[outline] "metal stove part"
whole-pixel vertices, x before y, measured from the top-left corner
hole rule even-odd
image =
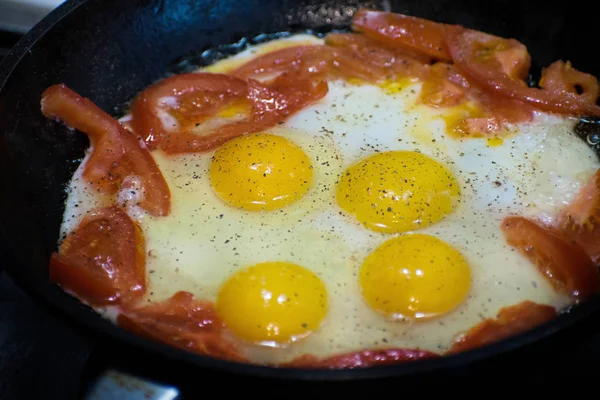
[[[83,400],[113,400],[117,399],[138,400],[175,400],[179,398],[179,390],[173,387],[142,379],[113,369],[109,369],[104,374],[97,378],[86,395],[84,396]]]
[[[12,32],[25,33],[29,30],[50,12],[65,0],[0,0],[0,30]]]

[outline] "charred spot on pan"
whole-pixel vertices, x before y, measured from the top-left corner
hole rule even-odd
[[[575,127],[574,132],[591,147],[594,149],[596,153],[600,156],[600,117],[580,117],[580,118]]]

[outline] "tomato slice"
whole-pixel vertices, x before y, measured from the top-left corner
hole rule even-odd
[[[321,45],[316,44],[314,45],[301,45],[283,48],[256,57],[230,72],[232,75],[244,79],[250,78],[255,79],[270,78],[275,74],[286,71],[297,70],[310,70],[310,74],[319,75],[327,65],[330,56],[326,47]]]
[[[327,92],[326,83],[282,77],[275,80],[275,85],[266,86],[256,81],[246,81],[234,76],[209,73],[192,73],[170,77],[148,88],[135,99],[132,106],[132,125],[135,131],[143,135],[149,147],[153,149],[158,147],[169,154],[203,152],[214,148],[235,137],[264,130],[280,122],[306,105],[323,97]],[[242,120],[237,120],[212,129],[205,135],[190,131],[190,126],[215,113],[224,106],[233,102],[241,102],[247,105],[250,113]],[[165,112],[175,115],[181,125],[174,130],[166,130],[160,114]]]
[[[146,287],[144,238],[140,229],[123,210],[115,206],[100,209],[84,217],[76,229],[67,236],[60,246],[58,253],[53,253],[50,260],[49,279],[92,305],[127,304],[134,302],[144,295]]]
[[[534,108],[520,101],[491,94],[482,90],[478,86],[473,84],[451,64],[438,62],[430,66],[428,75],[424,80],[419,98],[419,102],[435,108],[457,106],[467,103],[465,107],[459,109],[456,115],[450,114],[446,116],[447,129],[449,133],[459,136],[477,136],[495,134],[501,134],[506,131],[506,124],[511,124],[529,121],[533,118]]]
[[[577,70],[573,68],[570,62],[565,62],[560,60],[553,63],[542,71],[542,76],[539,82],[539,86],[543,88],[546,92],[561,96],[567,97],[573,101],[579,101],[586,103],[595,104],[600,92],[600,86],[597,79],[591,75]]]
[[[188,73],[170,77],[150,86],[143,91],[134,99],[131,109],[132,118],[131,123],[136,133],[143,136],[149,149],[154,150],[163,138],[170,135],[163,125],[160,114],[165,112],[177,115],[181,126],[178,131],[183,130],[193,123],[199,122],[202,118],[215,112],[221,107],[233,101],[245,99],[247,94],[247,85],[245,81],[228,75],[207,73]],[[182,137],[182,132],[176,132],[172,136]]]
[[[90,140],[92,152],[84,167],[83,176],[87,181],[97,186],[102,192],[113,194],[119,190],[125,178],[129,176],[138,176],[142,181],[143,198],[139,205],[153,216],[169,215],[170,209],[170,191],[162,174],[148,150],[139,142],[137,137],[116,120],[103,111],[88,99],[82,97],[63,84],[50,86],[42,95],[42,112],[46,117],[59,120],[71,127],[87,134]]]
[[[428,20],[396,13],[360,9],[353,18],[352,26],[353,30],[362,32],[369,37],[387,44],[412,51],[439,60],[450,61],[451,57],[446,44],[444,35],[445,25]]]
[[[600,265],[600,170],[598,170],[589,182],[584,186],[575,199],[564,211],[559,223],[560,229],[572,240],[581,246],[596,265]]]
[[[283,73],[275,79],[267,86],[262,85],[256,81],[250,79],[249,84],[250,97],[253,99],[253,111],[254,121],[264,125],[270,126],[282,121],[294,113],[308,105],[324,97],[328,92],[328,86],[325,80],[310,80],[304,79],[300,76],[292,73]]]
[[[262,55],[237,68],[231,73],[244,79],[251,78],[268,82],[283,72],[288,72],[307,80],[344,79],[348,80],[355,79],[373,82],[404,76],[423,76],[426,69],[424,63],[429,61],[420,56],[407,53],[400,53],[396,50],[359,34],[330,34],[325,39],[326,45],[304,45],[285,48]]]
[[[387,44],[370,38],[363,34],[355,33],[330,33],[325,38],[325,44],[338,51],[343,51],[347,54],[349,58],[353,58],[361,64],[366,65],[372,70],[371,75],[377,78],[382,78],[389,79],[407,76],[415,77],[419,78],[424,77],[427,70],[427,65],[431,63],[431,58],[420,53],[387,45]]]
[[[576,95],[566,90],[555,90],[560,87],[568,87],[570,80],[563,84],[557,84],[556,79],[565,79],[566,74],[552,74],[553,79],[547,78],[545,82],[548,90],[528,87],[522,78],[528,63],[522,50],[524,46],[515,40],[502,38],[457,26],[446,26],[446,34],[449,50],[455,65],[468,78],[487,90],[509,98],[517,99],[530,104],[541,110],[572,115],[600,115],[600,107],[594,101],[590,101],[592,92],[589,88],[588,79],[581,80],[579,75],[572,71],[568,72],[568,77],[579,76],[576,80],[585,92],[581,95]]]
[[[525,301],[518,304],[500,309],[497,315],[496,319],[486,319],[468,330],[465,334],[460,336],[454,343],[448,353],[452,354],[469,350],[491,344],[512,337],[530,330],[547,322],[557,317],[557,313],[554,307],[535,303],[530,301]]]
[[[565,238],[561,234],[542,227],[523,217],[505,217],[501,227],[509,244],[517,248],[534,263],[556,289],[564,290],[577,299],[584,299],[600,291],[600,276],[595,265],[581,247]]]
[[[297,368],[326,369],[351,369],[390,365],[419,360],[435,358],[439,357],[439,355],[429,351],[412,349],[383,349],[381,350],[366,350],[320,359],[312,355],[304,355],[295,359],[290,362],[279,365],[280,367]]]
[[[224,325],[218,318],[212,302],[195,299],[191,293],[180,291],[165,301],[138,308],[126,310],[118,316],[118,324],[125,329],[135,334],[185,350],[199,354],[237,361],[245,361],[234,345],[222,337]]]
[[[321,45],[302,45],[277,50],[260,56],[249,61],[232,72],[233,75],[245,78],[259,79],[268,82],[285,72],[292,73],[302,79],[308,79],[323,80],[330,77],[336,77],[357,78],[371,80],[378,76],[379,71],[375,71],[369,66],[364,64],[343,49],[335,49],[329,46]]]

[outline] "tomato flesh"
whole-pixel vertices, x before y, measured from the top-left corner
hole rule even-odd
[[[516,305],[503,308],[498,312],[496,319],[486,319],[468,330],[465,334],[460,336],[454,343],[448,353],[451,354],[465,351],[485,346],[518,335],[534,328],[557,317],[557,313],[554,307],[535,303],[530,301],[525,301]]]
[[[447,26],[446,31],[447,42],[454,64],[463,74],[486,90],[505,97],[516,99],[529,104],[541,110],[571,115],[600,115],[600,107],[595,103],[596,99],[592,99],[594,90],[589,90],[592,85],[587,78],[583,79],[581,73],[572,71],[567,74],[552,74],[552,80],[547,77],[545,84],[548,90],[528,87],[522,79],[525,68],[528,64],[526,60],[520,62],[512,61],[508,63],[514,67],[513,74],[507,72],[505,65],[507,61],[498,60],[496,56],[482,56],[481,50],[486,44],[493,43],[504,51],[508,49],[518,49],[523,45],[511,39],[504,39],[480,32],[466,29],[459,26]],[[575,96],[570,90],[564,90],[569,84],[569,80],[576,76],[576,81],[584,85],[584,94]],[[487,50],[494,55],[494,48]],[[568,80],[562,83],[558,80]]]
[[[172,136],[172,141],[184,142],[189,141],[190,134],[185,135],[180,132],[170,135],[163,125],[160,115],[161,111],[178,115],[177,119],[183,125],[179,129],[184,131],[192,125],[215,112],[221,107],[233,101],[245,99],[247,92],[246,82],[231,76],[220,74],[198,73],[189,73],[169,77],[145,89],[134,99],[131,109],[132,118],[131,123],[136,133],[143,137],[149,149],[153,150],[159,147],[166,136]]]
[[[444,35],[445,25],[428,20],[396,13],[360,9],[353,18],[352,26],[353,30],[361,32],[366,36],[389,45],[407,49],[439,60],[450,61],[451,57],[446,44]]]
[[[92,305],[127,304],[137,301],[142,297],[146,289],[145,260],[144,238],[141,231],[122,209],[114,206],[97,210],[84,218],[75,230],[68,235],[62,243],[57,253],[51,255],[49,270],[50,280]]]
[[[84,168],[83,175],[84,179],[97,187],[104,193],[114,194],[120,189],[123,182],[128,176],[138,176],[142,181],[143,197],[139,205],[153,216],[162,216],[170,214],[170,190],[162,174],[148,150],[139,142],[137,137],[116,120],[103,111],[88,99],[82,97],[63,84],[50,86],[42,95],[42,112],[46,117],[59,120],[71,127],[87,134],[93,150]]]
[[[565,291],[577,299],[586,299],[600,290],[600,276],[594,263],[580,246],[572,242],[559,233],[543,227],[523,217],[506,217],[502,223],[501,228],[506,237],[507,242],[521,251],[540,271],[556,289]]]
[[[598,170],[587,184],[584,186],[575,199],[564,211],[559,221],[559,227],[565,235],[582,247],[596,265],[600,265],[600,170]]]
[[[224,325],[218,318],[212,302],[195,299],[191,293],[180,291],[165,301],[125,311],[118,316],[118,324],[125,329],[138,335],[198,354],[236,361],[245,361],[234,345],[222,337]]]
[[[538,85],[547,92],[560,96],[564,96],[575,101],[580,101],[584,103],[595,104],[600,93],[600,86],[597,79],[591,75],[577,70],[573,68],[570,62],[566,63],[560,60],[553,63],[542,71],[542,76]]]

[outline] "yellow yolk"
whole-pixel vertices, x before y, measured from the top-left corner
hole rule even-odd
[[[406,88],[418,81],[419,80],[415,78],[408,77],[402,78],[392,81],[385,81],[379,85],[384,89],[387,94],[396,94],[402,92]]]
[[[498,137],[494,137],[492,138],[488,138],[487,141],[487,145],[490,147],[494,147],[501,146],[503,143],[503,139]]]
[[[336,193],[337,201],[341,208],[354,215],[357,220],[367,228],[376,231],[389,233],[404,232],[424,227],[439,221],[452,211],[459,195],[459,185],[450,171],[440,163],[422,154],[408,151],[393,151],[373,155],[348,168],[341,176]]]
[[[249,104],[245,101],[238,101],[226,106],[219,110],[215,117],[228,119],[235,118],[246,117],[250,110]]]
[[[470,269],[464,257],[454,248],[433,236],[418,234],[409,234],[388,240],[366,257],[360,271],[360,282],[363,296],[370,307],[392,318],[429,318],[448,312],[461,303],[467,295],[471,284]]]
[[[483,133],[474,131],[468,127],[468,120],[472,118],[481,118],[485,115],[483,111],[476,102],[464,102],[452,108],[444,114],[443,119],[446,125],[446,132],[456,137],[472,136],[479,137],[483,135]]]
[[[213,157],[210,167],[210,178],[212,186],[217,195],[225,202],[234,207],[254,211],[279,209],[296,201],[308,192],[311,185],[313,176],[311,161],[302,149],[284,137],[268,134],[252,134],[239,137],[227,142],[217,150]]]
[[[314,273],[296,264],[285,262],[265,262],[253,266],[239,272],[228,279],[221,288],[216,303],[217,312],[231,331],[240,337],[249,341],[259,343],[287,343],[302,338],[318,328],[327,311],[327,294],[324,284]]]

